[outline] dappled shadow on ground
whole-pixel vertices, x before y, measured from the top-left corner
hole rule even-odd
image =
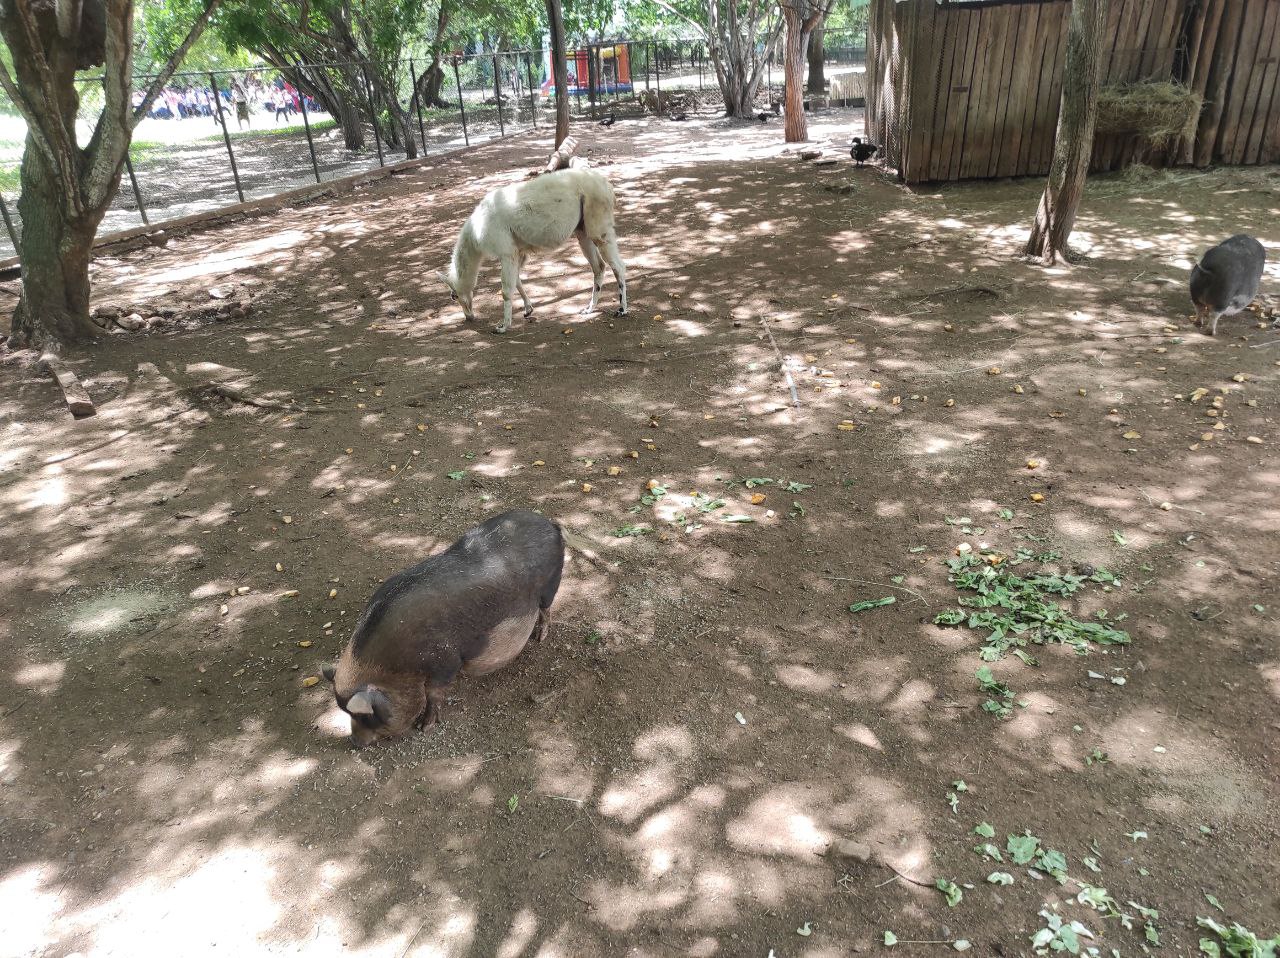
[[[1193,949],[1207,891],[1260,932],[1280,923],[1274,862],[1257,852],[1275,842],[1280,656],[1271,637],[1276,595],[1275,351],[1250,317],[1226,320],[1216,342],[1186,324],[1185,264],[1222,234],[1248,228],[1274,245],[1275,183],[1267,172],[1220,173],[1212,192],[1101,181],[1080,225],[1091,259],[1073,271],[1033,269],[1013,257],[1037,184],[965,186],[918,194],[845,164],[823,173],[780,151],[776,126],[639,121],[583,130],[587,150],[617,185],[633,315],[582,317],[591,278],[579,256],[546,255],[526,268],[540,320],[500,338],[466,325],[434,276],[474,201],[545,157],[545,140],[501,144],[359,192],[98,263],[99,300],[146,307],[206,300],[215,283],[254,303],[249,318],[168,335],[116,336],[79,366],[101,415],[68,422],[47,383],[12,364],[0,390],[5,441],[0,453],[0,630],[12,655],[0,674],[0,929],[18,954],[719,955],[837,956],[875,946],[886,928],[909,940],[970,939],[979,953],[1025,954],[1042,906],[1058,906],[1128,954],[1143,936],[1072,902],[1078,889],[979,859],[970,829],[988,820],[1002,837],[1028,829],[1068,855],[1073,877],[1095,856],[1113,896],[1160,908],[1160,934],[1181,953]],[[503,673],[459,686],[441,728],[377,751],[348,752],[325,688],[302,683],[339,650],[372,587],[490,513],[532,505],[589,540],[596,558],[572,555],[553,636]],[[1082,657],[1060,645],[992,664],[1020,702],[1003,722],[981,709],[976,635],[931,624],[956,598],[942,561],[959,545],[1046,549],[1123,574],[1121,586],[1088,588],[1074,604],[1080,615],[1123,614],[1134,643]],[[489,265],[476,304],[482,321],[497,318],[496,266]],[[815,123],[817,136],[852,136],[853,115],[834,113]],[[974,885],[956,910],[929,884],[940,877]],[[233,382],[253,404],[210,394],[209,382]],[[897,604],[853,615],[850,602],[891,595]],[[1007,889],[983,881],[1002,866],[1017,878]],[[831,846],[846,838],[868,849],[842,858]]]

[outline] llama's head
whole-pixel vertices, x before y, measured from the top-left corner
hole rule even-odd
[[[474,318],[472,311],[472,289],[466,288],[458,279],[456,267],[452,265],[448,272],[439,271],[436,275],[450,290],[452,302],[458,303],[462,306],[466,319],[471,322]]]

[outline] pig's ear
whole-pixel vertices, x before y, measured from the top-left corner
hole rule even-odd
[[[325,680],[332,684],[334,682],[335,674],[335,667],[331,664],[326,664],[321,668],[321,673]]]
[[[385,724],[391,719],[392,707],[389,698],[380,690],[366,687],[353,694],[346,704],[345,710],[351,715],[376,717],[379,723]]]

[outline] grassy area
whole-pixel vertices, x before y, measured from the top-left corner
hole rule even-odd
[[[264,127],[241,130],[233,129],[234,123],[234,117],[227,115],[228,130],[233,141],[245,140],[258,137],[296,134],[305,135],[305,126],[301,123],[280,126]],[[335,119],[327,119],[310,123],[312,133],[316,134],[330,130],[338,125]],[[221,140],[223,136],[219,128],[215,133],[200,138],[201,141],[214,140]]]

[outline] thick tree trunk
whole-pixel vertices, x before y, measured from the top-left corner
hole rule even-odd
[[[21,262],[22,293],[12,318],[10,345],[15,348],[36,348],[92,341],[99,331],[89,318],[90,300],[89,265],[94,237],[102,213],[69,220],[54,174],[42,152],[28,143],[21,169],[21,194],[18,204],[23,226],[18,249]]]
[[[554,145],[557,149],[569,134],[569,114],[567,54],[563,18],[560,0],[546,0],[551,39],[551,53],[553,76],[556,92],[556,132]]]
[[[418,92],[419,102],[425,107],[431,107],[445,109],[452,108],[456,105],[444,99],[441,94],[445,78],[445,74],[437,56],[430,63],[418,79]]]
[[[824,28],[821,22],[810,34],[808,45],[808,73],[807,90],[811,95],[820,96],[825,92],[824,51]]]
[[[807,22],[794,7],[788,5],[782,7],[786,26],[786,35],[784,53],[785,76],[784,107],[785,142],[807,142],[807,120],[804,109],[804,93],[802,87],[805,57],[809,33]]]
[[[1062,96],[1051,169],[1025,252],[1047,265],[1063,262],[1067,257],[1069,241],[1085,186],[1093,144],[1101,79],[1100,64],[1100,46],[1107,18],[1107,0],[1072,0],[1063,77]]]

